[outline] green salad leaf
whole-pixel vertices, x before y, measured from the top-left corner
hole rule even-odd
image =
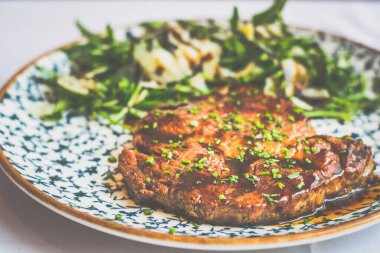
[[[265,11],[261,13],[254,15],[252,19],[254,25],[260,25],[269,24],[282,19],[281,13],[286,3],[286,0],[275,0],[272,6]]]
[[[372,80],[368,80],[351,65],[349,52],[329,56],[313,38],[294,36],[282,19],[282,11],[286,3],[286,0],[276,0],[269,9],[253,16],[250,21],[240,20],[239,10],[235,7],[227,26],[213,21],[201,22],[189,20],[179,20],[175,22],[148,22],[140,25],[144,32],[141,36],[136,36],[129,31],[120,39],[109,24],[103,33],[97,34],[90,31],[80,23],[76,24],[84,39],[62,49],[69,59],[71,66],[70,73],[65,75],[41,68],[39,80],[51,87],[55,98],[55,109],[44,117],[49,120],[59,119],[66,111],[95,118],[100,117],[107,119],[112,124],[123,124],[127,118],[143,118],[149,110],[163,104],[175,105],[179,103],[185,103],[195,97],[204,96],[224,86],[249,85],[261,89],[263,93],[272,96],[284,97],[292,102],[310,118],[334,118],[346,121],[351,120],[356,114],[379,109],[380,101],[380,78],[376,77]]]

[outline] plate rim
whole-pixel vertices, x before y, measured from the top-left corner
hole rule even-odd
[[[156,245],[188,249],[208,249],[225,251],[232,250],[244,250],[276,248],[288,246],[294,246],[326,240],[349,234],[354,232],[376,224],[380,222],[380,210],[355,220],[348,221],[344,223],[316,230],[284,235],[276,235],[260,237],[244,238],[213,238],[190,236],[151,231],[145,229],[133,227],[102,219],[75,209],[47,195],[33,185],[14,168],[6,157],[0,143],[0,166],[2,170],[13,183],[24,192],[39,203],[53,211],[65,217],[88,227],[116,236],[137,241]],[[6,82],[0,90],[0,104],[11,86],[15,84],[19,76],[23,74],[32,67],[41,59],[64,48],[81,41],[81,38],[61,45],[45,52],[36,57],[20,69],[10,78]],[[371,52],[380,56],[380,50],[368,46],[364,44],[337,34],[316,29],[307,28],[300,26],[289,25],[289,27],[312,32],[317,34],[321,33],[366,49]],[[126,29],[138,25],[138,23],[123,27]]]

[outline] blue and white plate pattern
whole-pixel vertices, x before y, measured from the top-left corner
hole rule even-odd
[[[146,207],[135,204],[128,196],[121,177],[115,170],[117,163],[111,163],[107,160],[110,155],[117,156],[121,149],[131,141],[131,134],[126,130],[117,126],[108,126],[105,122],[89,120],[84,117],[73,116],[68,113],[59,122],[45,122],[38,117],[39,108],[46,108],[48,91],[46,87],[35,80],[33,76],[37,75],[37,66],[42,66],[60,72],[66,72],[69,66],[65,54],[58,50],[41,58],[17,76],[4,95],[0,104],[0,144],[5,156],[11,164],[31,185],[62,204],[70,207],[84,214],[94,216],[103,220],[142,230],[168,235],[164,241],[157,240],[152,243],[193,248],[218,248],[213,246],[193,246],[201,242],[179,245],[167,243],[171,238],[168,234],[169,228],[176,228],[175,241],[181,241],[177,236],[199,238],[255,238],[290,235],[330,228],[380,212],[380,194],[376,188],[359,204],[345,208],[333,214],[327,212],[309,218],[277,225],[264,226],[230,227],[202,224],[198,227],[194,227],[191,221],[157,210],[150,215],[144,215]],[[380,166],[380,112],[367,115],[360,115],[351,123],[340,123],[335,120],[313,120],[318,133],[337,136],[350,135],[356,138],[363,138],[364,142],[372,147],[377,166]],[[358,71],[363,71],[370,81],[374,75],[380,75],[380,55],[372,50],[344,39],[323,33],[293,28],[293,33],[314,36],[329,53],[350,52],[354,64]],[[263,245],[250,244],[244,249],[265,248]],[[121,219],[115,219],[120,213]],[[131,238],[126,232],[125,237]],[[240,249],[237,244],[234,249]],[[99,226],[93,223],[93,227]],[[122,232],[118,236],[124,236]]]

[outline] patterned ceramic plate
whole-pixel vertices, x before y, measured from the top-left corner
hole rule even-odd
[[[313,242],[335,237],[355,231],[376,223],[380,220],[380,188],[373,188],[359,201],[338,209],[323,212],[315,216],[275,225],[267,226],[231,227],[205,225],[196,228],[189,221],[161,211],[155,211],[150,215],[144,215],[146,207],[137,205],[128,197],[120,175],[114,172],[117,164],[108,162],[108,158],[111,154],[116,156],[122,147],[131,141],[131,135],[120,127],[108,127],[102,121],[90,121],[83,117],[75,117],[69,114],[58,122],[45,122],[35,115],[39,108],[46,105],[47,88],[37,82],[32,77],[37,74],[36,66],[43,66],[58,72],[66,72],[69,66],[65,55],[58,49],[44,55],[26,66],[9,81],[0,92],[0,143],[1,147],[0,160],[3,170],[19,187],[36,200],[56,212],[85,225],[115,235],[144,242],[168,246],[198,249],[236,250],[280,247]],[[333,120],[313,120],[318,133],[338,136],[347,135],[363,138],[364,142],[373,148],[376,164],[380,166],[380,112],[368,115],[360,115],[352,122],[343,124]],[[375,75],[380,75],[380,53],[361,45],[333,35],[296,28],[291,28],[295,34],[314,36],[330,54],[349,50],[355,67],[366,74],[370,80]],[[176,228],[176,233],[172,236],[168,232],[170,228]],[[114,219],[119,213],[123,217],[119,220]]]

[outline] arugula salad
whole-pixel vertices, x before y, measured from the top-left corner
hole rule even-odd
[[[70,74],[61,75],[41,68],[41,81],[49,86],[53,90],[55,107],[53,111],[43,117],[50,120],[60,118],[65,111],[69,110],[76,114],[105,118],[112,124],[123,124],[126,118],[140,118],[145,116],[150,109],[161,104],[173,104],[183,103],[197,97],[206,95],[224,87],[236,85],[248,85],[269,96],[282,97],[287,98],[310,118],[325,117],[348,121],[361,111],[377,110],[380,104],[378,91],[380,80],[375,78],[373,86],[361,73],[356,72],[350,62],[350,54],[328,55],[313,38],[294,36],[284,22],[281,14],[286,0],[276,0],[269,9],[253,16],[251,20],[242,20],[236,7],[228,22],[180,20],[169,22],[152,22],[142,23],[139,27],[137,35],[129,30],[120,39],[109,25],[104,33],[98,34],[91,32],[80,23],[76,25],[85,39],[61,49],[69,59],[71,65]]]

